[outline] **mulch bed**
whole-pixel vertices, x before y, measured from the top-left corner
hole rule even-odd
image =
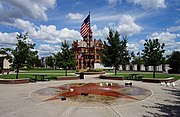
[[[117,80],[124,80],[124,77],[120,76],[110,76],[100,75],[99,77],[100,79],[104,79]]]
[[[55,79],[58,80],[77,80],[81,78],[78,76],[59,76]]]
[[[176,79],[172,77],[173,78],[163,78],[165,79],[159,78],[143,78],[142,81],[145,82],[157,83],[166,82],[171,82],[169,83],[176,81]]]
[[[105,74],[105,72],[83,72],[84,75],[92,75],[101,74]],[[80,74],[82,72],[77,72],[74,74]]]
[[[28,78],[25,78],[21,79],[0,79],[0,84],[18,84],[29,83],[30,81],[30,79]]]

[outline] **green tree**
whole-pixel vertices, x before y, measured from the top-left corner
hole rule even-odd
[[[173,51],[169,58],[168,59],[171,70],[172,68],[171,72],[174,73],[180,73],[180,52],[178,51]]]
[[[37,64],[39,61],[37,53],[39,52],[36,51],[30,51],[29,53],[29,57],[27,59],[27,68],[34,68]]]
[[[148,39],[150,40],[145,40],[146,42],[144,44],[144,49],[142,50],[143,54],[142,52],[142,57],[144,61],[145,66],[153,66],[153,78],[155,78],[156,66],[161,65],[164,60],[163,53],[165,52],[164,48],[165,44],[164,43],[160,44],[158,40],[159,39],[152,39],[154,40]]]
[[[102,64],[106,67],[114,67],[115,69],[115,75],[117,74],[117,70],[118,70],[120,64],[124,65],[128,63],[129,63],[130,56],[129,56],[127,48],[127,37],[123,37],[122,41],[120,41],[120,36],[118,32],[113,32],[111,29],[109,32],[109,36],[107,37],[107,41],[109,42],[104,42],[104,47],[101,52],[101,60]]]
[[[31,58],[31,53],[33,52],[32,49],[34,49],[35,44],[32,44],[28,42],[28,34],[26,33],[25,35],[19,34],[18,34],[16,38],[17,40],[16,46],[15,49],[11,49],[7,48],[8,52],[9,50],[13,56],[13,68],[17,69],[16,70],[16,79],[18,79],[18,76],[20,68],[21,68],[26,65],[27,65],[28,59],[30,56]]]
[[[143,59],[141,57],[137,56],[135,56],[132,61],[132,64],[139,64],[137,65],[143,64]]]
[[[56,55],[54,52],[53,55],[55,59],[55,63],[54,61],[55,66],[56,68],[56,66],[60,68],[62,67],[62,63],[61,52],[57,52]]]
[[[57,64],[61,64],[61,66],[64,70],[65,68],[65,76],[67,76],[67,70],[75,67],[76,64],[75,57],[72,50],[69,48],[69,45],[66,41],[66,39],[63,43],[62,41],[62,45],[61,49],[62,51],[60,55],[58,60],[59,60],[58,62],[57,60],[55,61],[59,63]]]
[[[51,56],[50,56],[46,58],[46,64],[52,68],[53,70],[54,64],[54,58]]]

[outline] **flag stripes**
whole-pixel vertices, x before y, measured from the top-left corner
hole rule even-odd
[[[85,37],[90,33],[91,36],[92,34],[92,32],[90,28],[90,16],[89,14],[83,22],[81,26],[80,33],[83,38]]]

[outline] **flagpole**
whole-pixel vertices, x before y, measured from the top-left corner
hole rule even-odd
[[[90,23],[91,25],[90,20],[90,10],[89,12],[89,31],[88,35],[89,39],[89,70],[90,68],[90,25],[91,27]]]

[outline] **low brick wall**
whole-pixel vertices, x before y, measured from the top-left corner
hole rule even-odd
[[[25,78],[21,79],[0,79],[0,84],[18,84],[29,83],[30,81],[30,79],[28,78]]]
[[[78,76],[57,76],[56,80],[76,80],[81,78]]]
[[[120,76],[110,76],[100,75],[99,77],[100,79],[104,79],[117,80],[124,80],[124,77]]]
[[[170,83],[175,81],[176,79],[172,77],[173,78],[166,78],[162,79],[158,78],[146,78],[142,79],[143,82],[147,82],[156,83],[166,82],[170,82]]]

